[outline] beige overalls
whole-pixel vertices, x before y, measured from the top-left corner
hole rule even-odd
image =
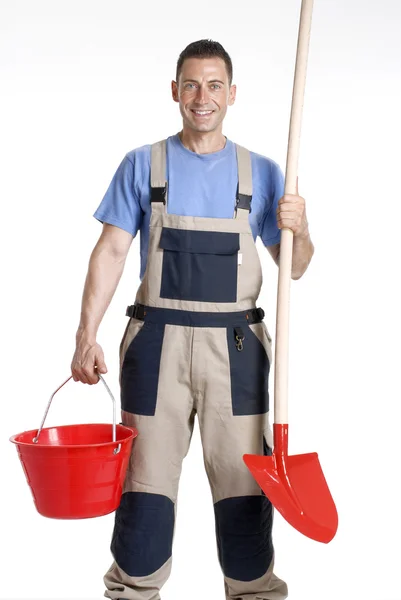
[[[226,599],[247,600],[284,600],[287,596],[287,585],[273,574],[272,506],[251,475],[242,459],[244,453],[271,454],[272,440],[268,419],[268,380],[271,361],[271,340],[263,320],[263,310],[255,308],[262,282],[261,266],[249,223],[252,193],[252,171],[249,151],[237,145],[238,179],[237,199],[233,198],[233,218],[206,218],[167,214],[166,144],[164,140],[153,145],[151,151],[151,213],[147,267],[134,304],[126,310],[130,318],[120,346],[120,371],[122,423],[137,428],[138,436],[135,440],[120,505],[116,513],[111,549],[114,561],[104,578],[107,598],[122,600],[159,600],[161,588],[170,574],[177,494],[182,462],[188,451],[196,413],[198,417],[206,470],[214,502],[218,556],[224,576]],[[210,590],[209,600],[218,600],[219,590]]]

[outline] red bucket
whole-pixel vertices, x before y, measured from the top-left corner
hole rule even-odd
[[[10,441],[16,444],[19,457],[34,499],[35,505],[39,513],[46,517],[62,519],[78,519],[102,516],[112,512],[118,508],[134,439],[137,435],[136,429],[116,424],[116,413],[115,400],[102,376],[98,373],[113,401],[113,424],[95,424],[69,425],[42,429],[54,395],[72,376],[68,379],[52,394],[39,430],[32,430],[11,436]]]

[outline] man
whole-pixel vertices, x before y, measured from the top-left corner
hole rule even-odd
[[[277,264],[280,250],[280,228],[287,227],[294,231],[292,278],[299,279],[308,266],[314,250],[308,231],[304,199],[297,195],[283,195],[283,175],[275,161],[250,152],[227,139],[221,131],[227,108],[235,103],[236,86],[232,84],[232,62],[220,43],[203,40],[190,44],[179,57],[171,95],[179,105],[183,121],[182,131],[164,141],[132,150],[124,158],[94,216],[103,223],[103,231],[92,254],[84,290],[81,317],[76,339],[77,344],[71,367],[74,380],[90,384],[97,383],[96,367],[101,374],[107,372],[102,349],[96,341],[98,327],[118,284],[133,237],[141,230],[141,283],[134,304],[126,310],[130,318],[120,346],[120,371],[122,422],[138,430],[115,523],[111,547],[114,561],[104,578],[107,598],[122,600],[158,600],[160,590],[170,574],[177,493],[182,461],[188,450],[196,413],[199,420],[205,465],[212,492],[215,512],[218,554],[224,577],[226,599],[281,600],[287,597],[287,585],[273,574],[272,506],[250,474],[242,460],[243,453],[271,453],[272,439],[268,419],[268,377],[272,357],[271,339],[263,320],[263,310],[255,308],[261,285],[261,269],[254,239],[259,235]],[[211,590],[211,600],[219,595]]]

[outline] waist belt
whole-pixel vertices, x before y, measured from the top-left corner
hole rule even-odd
[[[260,322],[263,320],[265,314],[262,308],[253,308],[244,311],[226,312],[198,312],[147,306],[140,304],[136,304],[127,307],[126,316],[132,317],[136,319],[163,324],[169,324],[198,327],[225,327],[242,323],[248,323],[248,324]]]

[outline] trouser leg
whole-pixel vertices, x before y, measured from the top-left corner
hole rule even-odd
[[[116,513],[111,549],[115,561],[103,578],[106,588],[105,597],[117,600],[160,600],[160,590],[170,574],[178,487],[182,461],[188,451],[193,429],[194,418],[189,377],[188,360],[190,349],[190,335],[187,328],[146,324],[127,347],[121,375],[122,423],[138,428],[138,435],[134,442],[120,505]]]
[[[242,458],[245,453],[270,454],[272,445],[272,436],[268,418],[268,379],[271,348],[264,325],[259,323],[246,327],[242,351],[238,351],[235,342],[235,333],[230,329],[209,329],[199,332],[199,346],[202,350],[194,359],[204,377],[199,376],[199,399],[197,407],[206,469],[214,501],[216,532],[219,559],[224,575],[226,599],[247,600],[284,600],[288,594],[286,584],[273,573],[274,551],[272,540],[273,507],[248,470]]]

